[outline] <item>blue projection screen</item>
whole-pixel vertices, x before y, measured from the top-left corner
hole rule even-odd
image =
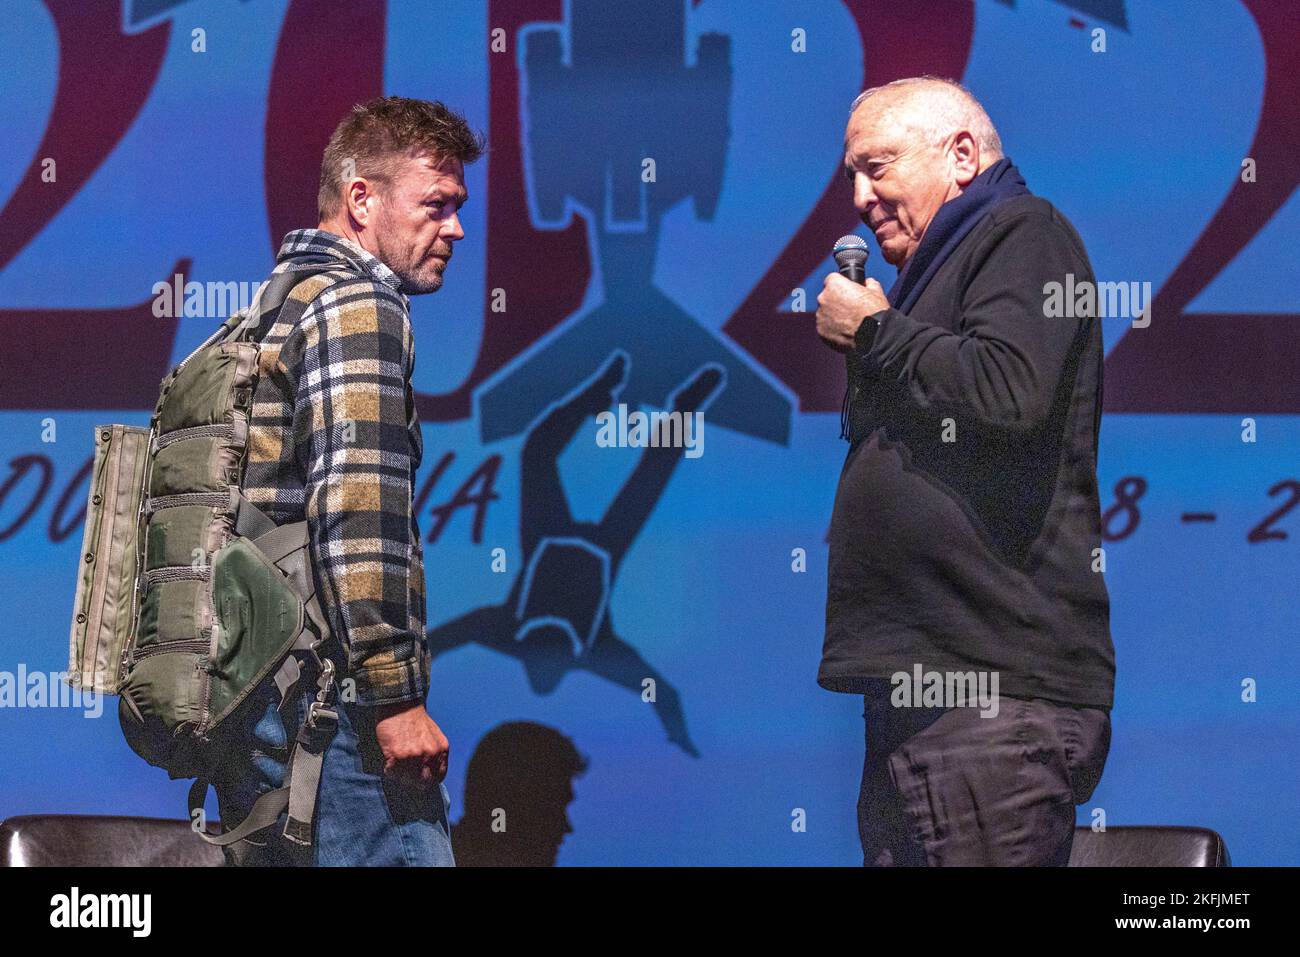
[[[487,134],[489,154],[466,172],[465,234],[439,294],[412,299],[424,454],[415,500],[425,549],[432,684],[427,707],[451,740],[452,820],[464,814],[468,768],[494,760],[489,733],[511,722],[538,724],[582,754],[559,864],[860,864],[855,809],[863,751],[861,699],[817,687],[825,615],[827,527],[845,444],[838,436],[844,361],[817,340],[813,315],[834,239],[855,230],[873,246],[867,272],[888,288],[895,276],[857,216],[841,168],[847,107],[861,89],[907,75],[958,78],[982,101],[1030,188],[1065,212],[1084,239],[1097,276],[1146,305],[1144,318],[1108,317],[1099,475],[1117,678],[1110,759],[1078,823],[1198,825],[1222,833],[1237,865],[1300,863],[1300,839],[1287,809],[1300,790],[1300,353],[1295,250],[1300,244],[1300,29],[1291,4],[1266,0],[905,0],[663,0],[614,17],[600,0],[125,0],[19,0],[5,5],[0,93],[0,308],[7,339],[0,390],[0,817],[41,812],[182,817],[187,786],[135,757],[119,731],[115,699],[59,700],[96,425],[147,425],[161,378],[227,317],[213,287],[246,297],[268,274],[283,235],[314,223],[322,147],[349,105],[385,93],[446,101]],[[626,410],[661,409],[707,365],[723,370],[699,446],[668,470],[639,469],[643,449],[597,447],[594,416],[569,430],[562,414],[612,359],[622,359]],[[529,658],[522,622],[555,621],[583,653],[565,670]],[[162,293],[179,304],[169,319],[154,308]]]

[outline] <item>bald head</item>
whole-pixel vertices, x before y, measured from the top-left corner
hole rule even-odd
[[[915,252],[928,225],[943,204],[961,194],[975,177],[1003,157],[1001,141],[987,114],[971,94],[955,82],[933,77],[912,77],[867,90],[854,100],[845,134],[844,172],[853,184],[855,209],[875,234],[884,258],[901,269]]]
[[[870,110],[894,122],[922,140],[936,145],[962,130],[970,132],[990,165],[1002,157],[1002,145],[996,129],[982,106],[967,89],[954,81],[930,76],[901,79],[866,90],[855,98],[850,109],[851,115],[866,103]]]

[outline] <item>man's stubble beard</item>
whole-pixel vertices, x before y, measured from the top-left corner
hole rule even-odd
[[[429,261],[426,267],[422,261],[413,261],[415,254],[414,248],[407,246],[393,251],[384,239],[379,240],[380,259],[400,280],[400,291],[409,296],[433,293],[439,290],[443,282],[442,272],[445,268],[446,262]],[[386,230],[381,236],[392,235]]]
[[[443,280],[440,268],[436,264],[431,266],[429,272],[424,275],[408,272],[397,272],[398,277],[401,281],[400,291],[409,296],[427,294],[437,292],[441,287]]]
[[[443,282],[442,271],[445,265],[432,260],[426,265],[421,262],[409,262],[414,250],[408,249],[404,250],[407,257],[405,261],[399,262],[396,269],[391,263],[389,266],[401,281],[400,290],[407,296],[433,293],[439,290]]]

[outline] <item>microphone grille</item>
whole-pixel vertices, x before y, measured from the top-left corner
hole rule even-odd
[[[838,264],[842,265],[866,263],[869,253],[869,249],[865,241],[859,236],[852,234],[848,234],[837,240],[833,249],[833,256]]]

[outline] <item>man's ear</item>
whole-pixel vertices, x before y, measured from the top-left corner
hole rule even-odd
[[[353,177],[344,185],[344,204],[349,216],[356,225],[363,227],[369,225],[369,220],[373,213],[374,201],[377,196],[374,184],[362,177]]]
[[[970,132],[963,130],[956,135],[949,151],[949,156],[954,168],[956,184],[964,189],[978,174],[979,170],[980,153],[978,144]]]

